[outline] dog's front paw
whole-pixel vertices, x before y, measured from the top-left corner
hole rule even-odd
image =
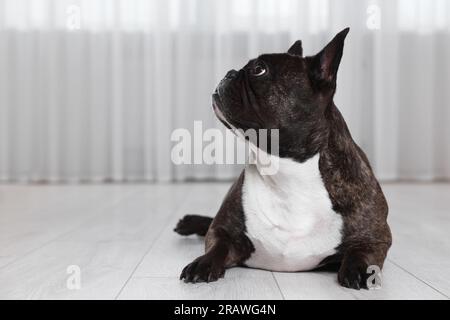
[[[367,272],[368,265],[365,262],[357,260],[350,259],[344,262],[341,267],[338,273],[338,281],[341,285],[345,287],[354,289],[359,290],[362,288],[367,290],[367,280],[369,275]]]
[[[199,282],[209,282],[216,281],[220,278],[224,276],[225,269],[222,265],[214,263],[213,259],[205,255],[198,258],[184,268],[180,276],[180,280],[184,279],[185,282],[190,282],[194,283]]]

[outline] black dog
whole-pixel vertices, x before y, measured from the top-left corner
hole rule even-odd
[[[365,154],[354,142],[343,118],[333,102],[337,73],[348,28],[339,33],[321,52],[314,56],[303,57],[301,41],[297,41],[285,54],[265,54],[251,61],[239,71],[231,70],[220,83],[213,95],[213,106],[217,116],[229,129],[279,129],[278,171],[272,175],[262,175],[257,164],[248,165],[231,188],[214,219],[192,215],[185,216],[177,225],[175,231],[183,235],[195,234],[206,235],[206,253],[185,267],[179,278],[189,282],[214,281],[223,276],[226,268],[240,265],[277,271],[299,271],[310,270],[329,265],[338,265],[338,281],[341,285],[355,289],[367,288],[368,266],[375,265],[381,269],[391,242],[391,233],[386,221],[388,208],[384,195],[375,177]]]

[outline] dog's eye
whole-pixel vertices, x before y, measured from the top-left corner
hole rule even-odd
[[[258,77],[263,75],[267,72],[267,68],[265,64],[262,62],[256,62],[251,71],[252,76]]]

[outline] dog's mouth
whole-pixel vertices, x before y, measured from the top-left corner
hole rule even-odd
[[[216,92],[214,92],[212,97],[213,102],[212,104],[214,112],[216,116],[228,129],[233,130],[233,126],[230,124],[221,110],[220,106],[221,106],[220,98],[218,93]]]

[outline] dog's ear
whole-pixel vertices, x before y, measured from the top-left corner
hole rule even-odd
[[[343,53],[344,41],[349,31],[349,27],[340,32],[316,55],[310,58],[310,70],[313,80],[318,81],[322,83],[334,84],[336,77],[338,69]]]
[[[288,53],[292,55],[296,55],[302,57],[303,55],[302,41],[300,40],[298,40],[289,48]]]

